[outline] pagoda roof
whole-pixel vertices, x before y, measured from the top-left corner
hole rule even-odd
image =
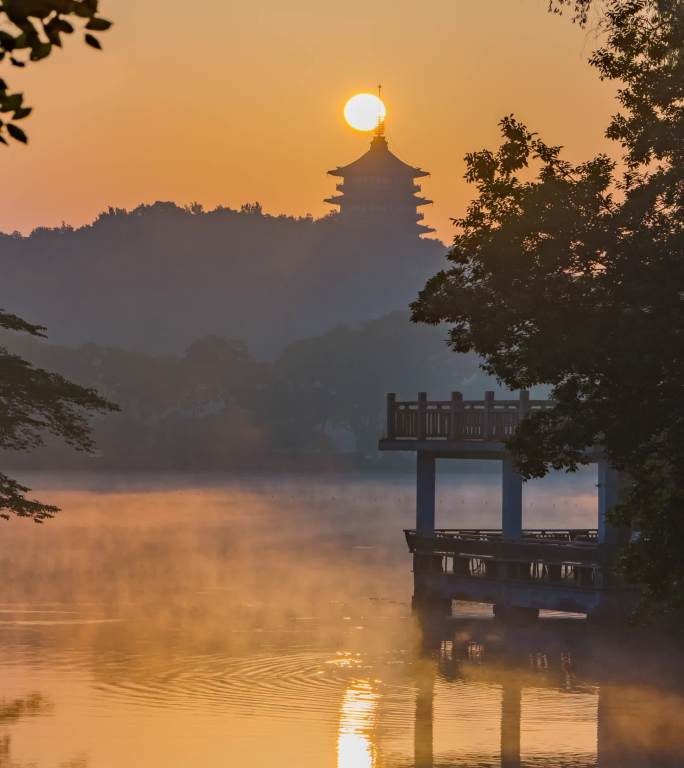
[[[388,176],[400,174],[411,178],[428,177],[429,173],[419,168],[413,167],[403,162],[390,151],[385,137],[377,134],[373,139],[368,151],[356,160],[345,166],[341,166],[329,171],[329,175],[341,177],[357,175],[362,177],[369,176]]]

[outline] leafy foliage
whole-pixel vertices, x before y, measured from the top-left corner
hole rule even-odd
[[[0,5],[0,61],[8,61],[15,67],[25,67],[28,62],[37,62],[49,56],[56,46],[61,48],[64,36],[75,32],[74,22],[81,22],[85,31],[84,38],[85,44],[100,50],[101,44],[93,32],[105,32],[112,23],[98,15],[98,0],[4,0]],[[15,123],[31,115],[32,109],[24,105],[23,94],[11,92],[5,80],[0,77],[0,143],[8,144],[7,136],[21,143],[27,143],[27,134]]]
[[[549,11],[560,15],[568,8],[572,9],[573,17],[573,21],[583,26],[587,23],[589,11],[594,0],[549,0]]]
[[[34,367],[20,356],[9,352],[6,348],[0,346],[0,448],[21,451],[25,451],[43,445],[45,433],[60,438],[78,451],[90,451],[93,447],[86,413],[118,410],[116,406],[98,395],[94,389],[81,387],[54,373]],[[11,513],[21,517],[29,517],[39,523],[57,512],[56,507],[27,499],[25,494],[30,490],[0,472],[0,517],[7,519]],[[25,332],[36,337],[44,336],[44,328],[29,323],[16,316],[0,310],[0,329]]]
[[[610,461],[630,479],[630,490],[614,514],[614,521],[639,531],[621,560],[625,574],[642,585],[660,608],[678,609],[684,602],[684,315],[684,8],[681,0],[614,0],[605,6],[605,43],[590,59],[603,78],[618,81],[621,111],[612,118],[606,134],[624,148],[622,170],[603,154],[575,166],[562,158],[560,147],[548,145],[511,115],[500,122],[504,142],[496,152],[485,150],[468,154],[466,179],[477,188],[477,196],[462,219],[449,258],[451,266],[431,279],[413,306],[413,320],[431,323],[451,322],[450,343],[459,353],[474,350],[483,355],[486,369],[514,389],[549,382],[558,407],[528,420],[510,443],[524,476],[542,476],[550,467],[576,469],[589,445],[602,444]],[[586,13],[590,2],[575,5]]]

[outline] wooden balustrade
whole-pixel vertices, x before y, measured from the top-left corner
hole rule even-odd
[[[597,587],[604,584],[603,564],[595,529],[539,529],[523,531],[520,541],[505,540],[500,529],[437,529],[432,536],[420,535],[414,530],[405,530],[409,550],[416,555],[430,557],[434,567],[443,574],[490,580],[540,582],[576,588]]]
[[[444,555],[438,564],[442,574],[470,578],[501,581],[509,583],[517,581],[532,584],[537,583],[581,589],[596,589],[602,585],[602,571],[600,566],[595,564],[583,564],[574,562],[558,563],[547,563],[541,560],[531,561],[523,561],[474,556],[465,554]]]
[[[493,392],[485,392],[485,400],[464,400],[461,393],[453,392],[449,401],[428,401],[426,393],[419,393],[417,401],[399,401],[394,393],[387,394],[387,417],[386,440],[426,440],[500,442],[512,436],[521,420],[532,412],[551,408],[555,403],[545,400],[530,400],[528,392],[522,391],[519,400],[496,400]]]
[[[575,560],[583,562],[593,561],[599,555],[597,529],[527,530],[523,530],[520,537],[516,539],[506,539],[501,530],[458,529],[437,529],[431,534],[420,534],[414,529],[405,529],[405,535],[411,552],[442,554],[458,552],[475,554],[484,556],[521,557],[525,559],[541,559],[558,561]]]
[[[547,528],[543,529],[524,529],[520,535],[521,540],[528,541],[543,541],[563,543],[581,543],[596,544],[598,539],[598,530],[585,528],[579,529],[556,529]],[[441,537],[482,541],[502,539],[503,534],[501,529],[441,529],[434,530],[435,537]]]

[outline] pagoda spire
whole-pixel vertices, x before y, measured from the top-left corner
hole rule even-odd
[[[374,131],[374,136],[377,138],[384,138],[385,134],[385,117],[383,117],[381,109],[379,107],[378,114],[377,123],[376,127]],[[381,103],[382,101],[382,85],[379,83],[377,87],[378,91],[378,98]]]

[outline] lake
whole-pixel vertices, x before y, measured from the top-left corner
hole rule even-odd
[[[576,617],[543,616],[534,627],[505,628],[491,618],[489,606],[457,605],[458,620],[440,634],[420,632],[410,612],[412,573],[402,529],[414,525],[414,478],[400,473],[384,475],[199,477],[181,476],[29,476],[40,499],[60,504],[64,511],[42,526],[15,519],[1,525],[0,670],[0,766],[4,768],[223,767],[229,766],[345,768],[566,766],[684,766],[682,677],[677,653],[656,638],[632,631],[599,636]],[[555,476],[525,487],[525,526],[592,527],[596,525],[595,474],[587,469],[575,476]],[[498,527],[499,477],[494,473],[455,473],[439,475],[438,526]]]

